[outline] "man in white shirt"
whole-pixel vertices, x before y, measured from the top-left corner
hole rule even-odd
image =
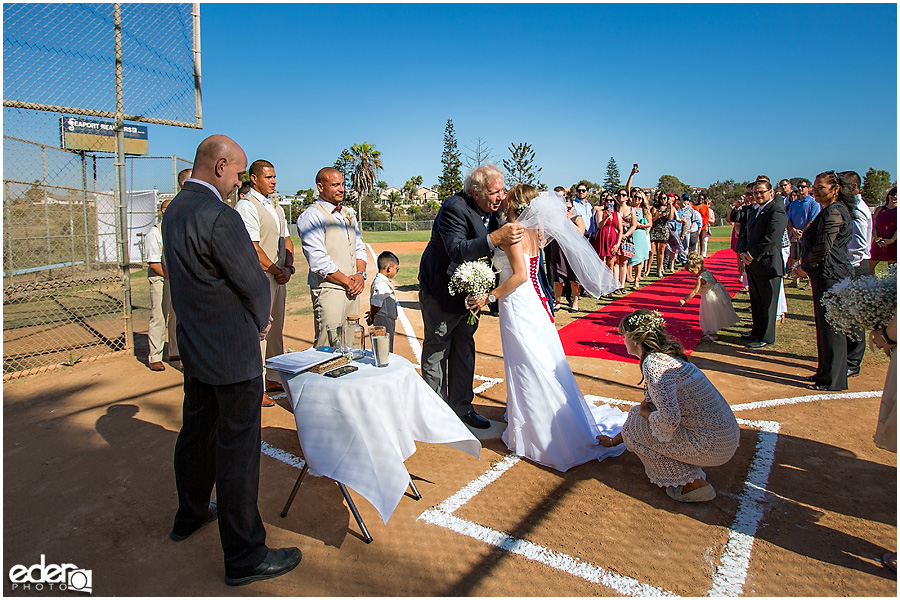
[[[873,217],[870,209],[860,194],[860,175],[853,171],[845,171],[840,174],[841,186],[847,185],[856,200],[856,210],[850,215],[853,220],[851,235],[847,248],[853,272],[851,277],[855,279],[869,274],[869,263],[873,226]],[[853,377],[859,375],[862,361],[865,351],[867,335],[865,331],[857,330],[858,341],[847,337],[847,355],[848,377]]]
[[[269,197],[275,190],[277,180],[274,166],[267,160],[256,160],[249,166],[250,190],[235,204],[235,210],[240,214],[258,256],[260,266],[265,273],[269,283],[272,325],[265,339],[260,343],[263,360],[284,353],[283,330],[286,290],[286,285],[294,272],[293,260],[293,247],[283,209]],[[267,370],[265,391],[278,391],[283,390],[276,371]],[[264,393],[262,406],[268,407],[276,404]]]
[[[179,360],[176,332],[176,318],[172,309],[168,278],[165,264],[160,224],[156,224],[144,237],[144,249],[145,259],[148,264],[148,278],[150,293],[150,307],[151,311],[148,327],[149,352],[148,361],[149,368],[154,371],[165,371],[165,365],[162,361],[165,342],[168,331],[169,351],[169,361]],[[163,217],[171,200],[165,200],[160,207],[160,212]]]
[[[297,224],[303,252],[309,265],[308,281],[314,312],[314,324],[315,346],[329,346],[327,328],[331,325],[343,325],[348,315],[359,315],[359,296],[364,289],[366,277],[366,249],[362,240],[356,217],[351,208],[340,206],[344,196],[344,178],[340,171],[331,167],[324,167],[317,173],[316,180],[318,195],[316,202],[302,213],[298,219]]]

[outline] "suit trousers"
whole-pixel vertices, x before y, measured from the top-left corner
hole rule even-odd
[[[825,292],[840,280],[823,278],[810,275],[809,278],[812,289],[818,360],[814,384],[826,386],[831,390],[844,390],[848,389],[847,378],[847,339],[845,335],[836,331],[825,319],[825,309],[822,303],[822,298]]]
[[[284,354],[283,331],[286,296],[286,285],[279,285],[272,274],[265,273],[268,280],[271,301],[270,314],[272,321],[270,329],[265,339],[260,342],[261,353],[264,366],[266,359]],[[275,370],[264,368],[267,381],[280,382],[280,378]]]
[[[151,313],[148,325],[149,355],[148,362],[161,362],[167,334],[168,333],[169,356],[179,356],[176,334],[176,317],[172,307],[168,280],[161,276],[148,277],[150,292],[150,303]]]
[[[260,467],[262,375],[253,379],[228,385],[213,385],[185,375],[184,384],[183,424],[176,441],[174,459],[175,477],[179,503],[174,528],[183,531],[199,526],[206,519],[212,490],[215,483],[218,506],[218,522],[226,572],[230,576],[245,576],[264,560],[267,552],[266,532],[257,507]]]
[[[466,323],[469,313],[461,314],[445,312],[434,297],[420,290],[419,297],[424,326],[424,336],[421,363],[422,377],[429,386],[445,400],[458,416],[463,416],[473,409],[472,402],[474,397],[473,384],[475,361],[475,349],[474,334],[478,326],[478,320],[473,326]]]
[[[328,325],[343,325],[346,321],[347,316],[354,314],[359,315],[359,296],[352,300],[348,299],[345,289],[321,286],[322,287],[311,287],[310,291],[314,313],[314,324],[315,346],[329,346],[327,330]]]
[[[765,265],[758,265],[755,261],[746,267],[749,283],[749,291],[752,319],[752,324],[751,334],[752,338],[770,344],[775,343],[775,331],[777,307],[780,288],[782,284],[781,276],[777,275],[772,276],[773,269]],[[780,261],[780,254],[775,258]]]
[[[854,331],[860,340],[854,340],[846,337],[847,353],[847,368],[852,372],[859,372],[866,348],[867,338],[867,331],[861,329]],[[869,265],[868,260],[863,260],[860,265],[853,267],[852,279],[856,279],[860,277],[869,275]]]

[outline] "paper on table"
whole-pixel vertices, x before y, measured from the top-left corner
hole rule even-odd
[[[295,352],[281,355],[270,358],[266,362],[267,367],[283,372],[291,374],[296,374],[336,357],[336,353],[320,351],[314,348],[310,348],[300,352]]]

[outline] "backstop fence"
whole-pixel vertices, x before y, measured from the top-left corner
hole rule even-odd
[[[3,277],[4,379],[132,348],[130,266],[142,263],[142,236],[156,225],[158,203],[177,192],[176,175],[191,163],[176,156],[149,156],[148,124],[200,128],[199,4],[42,4],[3,4],[4,75],[3,107]]]

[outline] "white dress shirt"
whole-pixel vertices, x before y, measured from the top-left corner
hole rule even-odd
[[[245,195],[235,204],[235,209],[241,216],[252,242],[260,242],[260,219],[255,206]],[[279,216],[275,207],[270,199],[264,196],[254,189],[252,187],[247,195],[251,195],[264,206],[273,218],[277,224],[279,220]],[[282,218],[284,231],[288,231],[286,219]]]
[[[303,251],[311,271],[323,280],[329,275],[336,272],[338,268],[325,249],[325,232],[327,223],[323,214],[315,205],[321,203],[330,213],[335,209],[334,205],[318,198],[316,203],[308,208],[298,217],[297,224]],[[357,260],[367,261],[366,249],[357,224],[356,229],[356,247],[355,256]],[[349,226],[345,219],[338,219],[349,239]],[[344,273],[349,277],[355,273]]]
[[[851,216],[853,220],[851,236],[848,245],[848,252],[852,266],[857,267],[865,260],[870,259],[870,252],[872,237],[873,220],[871,210],[863,199],[861,195],[857,194],[856,197],[857,205],[857,209]]]
[[[162,263],[162,253],[163,249],[161,232],[159,223],[144,236],[144,257],[146,262],[151,263]],[[151,272],[151,276],[156,274]]]

